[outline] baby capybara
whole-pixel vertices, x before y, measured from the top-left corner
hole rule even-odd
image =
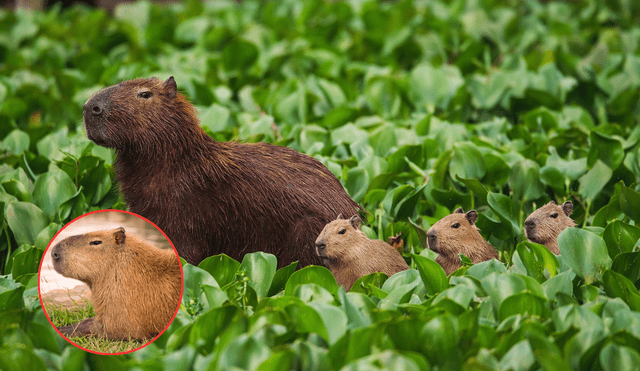
[[[170,322],[179,305],[182,291],[182,281],[180,263],[173,249],[166,250],[157,248],[125,232],[124,228],[118,228],[110,231],[98,231],[69,237],[56,244],[52,251],[52,256],[54,269],[63,276],[76,279],[86,283],[91,290],[91,300],[95,310],[96,316],[76,324],[60,327],[59,331],[67,337],[78,336],[98,336],[115,340],[140,339],[151,339],[162,331]]]
[[[443,268],[448,275],[461,267],[461,262],[458,254],[465,254],[474,264],[494,258],[498,259],[498,255],[493,247],[483,239],[475,225],[478,216],[476,210],[471,210],[465,213],[462,208],[458,208],[451,214],[443,218],[434,224],[427,232],[427,241],[429,248],[439,254],[436,260]]]
[[[323,262],[315,255],[314,240],[323,227],[339,213],[352,214],[360,208],[347,194],[337,178],[319,161],[290,148],[262,143],[217,142],[207,135],[200,126],[194,107],[177,89],[175,80],[171,77],[164,82],[156,78],[130,80],[101,90],[86,102],[82,111],[87,137],[99,145],[116,149],[117,178],[130,211],[142,215],[160,227],[173,242],[179,254],[188,262],[195,265],[208,256],[223,253],[239,261],[247,252],[264,251],[277,255],[279,267],[298,260],[300,267]]]
[[[547,247],[553,254],[560,255],[557,239],[560,233],[567,227],[575,227],[575,222],[569,216],[573,210],[573,206],[571,201],[567,201],[561,205],[556,205],[555,201],[550,202],[539,208],[529,215],[525,221],[524,231],[527,238],[530,242],[541,244]]]
[[[339,218],[326,225],[316,240],[315,244],[317,253],[325,262],[334,275],[338,284],[344,287],[348,291],[359,277],[376,272],[383,272],[389,277],[398,272],[409,269],[407,264],[399,252],[386,242],[379,240],[370,240],[360,229],[361,218],[357,215],[353,215],[349,220]]]

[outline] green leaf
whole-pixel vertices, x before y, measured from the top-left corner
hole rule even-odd
[[[44,254],[44,250],[37,248],[33,247],[29,247],[29,248],[21,252],[14,255],[13,260],[11,271],[12,276],[16,279],[23,275],[33,273],[37,273],[40,265],[40,260]]]
[[[18,129],[12,131],[2,140],[0,149],[14,155],[20,155],[24,152],[28,150],[30,143],[30,139],[28,134]]]
[[[614,271],[623,275],[633,282],[637,282],[640,278],[640,250],[635,252],[631,252],[621,253],[616,256],[613,260],[611,268]]]
[[[518,225],[517,219],[515,215],[515,208],[512,200],[507,196],[502,194],[490,192],[487,197],[487,201],[492,210],[494,211],[502,222],[503,223],[511,227],[511,235],[516,236],[520,233],[520,229]]]
[[[464,142],[455,145],[453,156],[449,164],[449,172],[452,178],[458,176],[465,179],[469,179],[471,178],[480,180],[484,177],[486,170],[483,155],[472,143]]]
[[[324,324],[324,326],[327,332],[329,345],[332,345],[346,333],[348,322],[346,314],[339,308],[329,304],[317,302],[312,302],[308,304],[311,308],[314,308],[321,318]]]
[[[614,343],[610,343],[605,345],[600,353],[599,361],[601,366],[604,371],[633,370],[640,370],[640,355],[637,350],[633,350],[632,348]]]
[[[227,44],[222,51],[221,61],[226,71],[230,71],[234,70],[243,71],[250,67],[255,62],[258,57],[259,51],[257,47],[252,43],[244,40],[236,39]]]
[[[342,371],[359,371],[382,370],[413,371],[429,371],[428,364],[423,359],[423,363],[419,363],[413,358],[393,350],[384,350],[386,351],[365,356],[350,362],[340,369]]]
[[[423,344],[424,351],[430,363],[444,370],[458,370],[462,369],[462,351],[459,345],[459,327],[457,318],[450,315],[443,315],[437,317],[426,323],[419,333],[419,343]]]
[[[456,93],[459,87],[464,84],[464,80],[460,72],[456,66],[448,65],[444,65],[436,68],[428,64],[422,64],[414,68],[411,72],[409,79],[409,98],[419,110],[423,111],[435,106],[443,108],[447,106],[450,100]]]
[[[630,280],[622,275],[613,271],[613,270],[608,269],[604,272],[602,280],[605,291],[608,295],[621,298],[633,311],[640,311],[640,293],[638,290]]]
[[[0,280],[0,312],[15,309],[19,309],[24,307],[23,294],[25,287],[19,283],[10,278]]]
[[[235,280],[237,271],[240,266],[239,262],[224,254],[217,255],[206,258],[198,264],[198,268],[202,269],[212,275],[220,287],[223,287]]]
[[[73,197],[77,191],[74,183],[64,171],[58,170],[53,170],[39,176],[34,185],[33,196],[35,204],[40,207],[48,218],[52,219],[60,205]]]
[[[588,161],[587,166],[592,167],[598,159],[613,170],[617,169],[624,159],[625,153],[620,140],[606,136],[595,131],[591,131],[589,136],[591,144],[591,147],[588,154]]]
[[[540,167],[536,162],[528,159],[526,159],[517,163],[513,166],[509,180],[509,186],[514,194],[514,198],[525,202],[535,200],[541,197],[545,194],[545,188],[540,179]]]
[[[293,262],[285,267],[278,269],[275,274],[272,281],[271,286],[268,293],[268,296],[273,296],[280,292],[284,290],[287,282],[293,273],[294,273],[297,266],[297,262]]]
[[[592,202],[600,193],[611,178],[613,174],[612,169],[600,160],[597,160],[591,169],[579,179],[580,187],[579,185],[578,193],[584,197],[588,203]]]
[[[218,361],[217,368],[222,369],[240,369],[249,370],[257,368],[263,362],[271,356],[271,350],[267,345],[248,334],[241,334],[230,343],[227,348],[220,353],[220,357]]]
[[[16,197],[18,201],[31,202],[32,196],[27,187],[21,182],[15,179],[14,179],[3,182],[1,185],[4,190],[10,195]]]
[[[319,266],[307,266],[293,273],[287,282],[285,289],[285,295],[290,296],[294,296],[295,292],[295,288],[299,285],[310,283],[314,283],[328,290],[330,293],[335,294],[338,288],[335,278],[331,272],[327,268]]]
[[[210,349],[223,338],[230,340],[246,331],[247,327],[247,322],[243,312],[240,308],[232,305],[228,305],[209,310],[196,318],[191,327],[188,335],[190,344],[198,346],[198,348],[206,348]]]
[[[516,249],[521,260],[527,270],[527,274],[542,283],[546,280],[545,271],[552,277],[557,273],[559,265],[558,261],[555,255],[549,251],[546,247],[535,243],[527,242],[523,242],[517,245]]]
[[[449,286],[446,274],[441,266],[433,260],[412,253],[412,258],[415,263],[427,291],[428,295],[435,295],[444,290]]]
[[[346,176],[345,184],[344,185],[348,193],[355,202],[360,202],[366,193],[368,187],[369,181],[369,177],[367,172],[364,168],[360,167],[356,167],[348,170]]]
[[[31,245],[35,245],[36,237],[49,223],[49,219],[38,207],[33,204],[24,202],[12,202],[7,207],[6,212],[7,222],[16,240],[19,245],[26,244]]]
[[[527,292],[517,293],[506,298],[501,302],[498,313],[498,320],[503,321],[509,317],[518,314],[532,316],[538,316],[543,318],[547,316],[546,299],[540,297]]]
[[[586,283],[589,284],[597,280],[599,275],[607,268],[611,266],[612,261],[608,254],[606,243],[601,237],[597,235],[582,229],[572,228],[567,228],[562,231],[558,237],[558,245],[564,262],[580,277],[584,278]]]
[[[207,128],[214,133],[219,132],[223,132],[230,129],[230,109],[215,103],[205,110],[203,112],[200,117],[202,125]]]
[[[217,282],[209,273],[204,270],[186,263],[183,267],[184,284],[182,301],[187,311],[193,314],[199,314],[213,307],[219,306],[228,299],[227,295],[221,290]],[[217,290],[218,296],[213,296],[210,291],[208,296],[205,290],[208,286]]]
[[[265,297],[267,294],[270,287],[277,268],[277,260],[274,255],[262,252],[253,252],[245,255],[238,269],[238,274],[249,279],[248,283],[255,291],[259,297]]]
[[[621,186],[620,196],[619,197],[621,210],[634,221],[636,225],[640,224],[640,193],[630,188],[623,186]]]
[[[609,255],[613,259],[619,254],[625,252],[631,252],[640,238],[640,228],[630,225],[618,220],[616,220],[606,226],[602,235],[602,236],[606,243]]]
[[[481,280],[482,286],[489,295],[494,308],[497,312],[505,300],[510,296],[526,292],[532,294],[546,300],[544,291],[538,282],[534,279],[530,277],[512,273],[510,274],[504,274],[492,273]]]

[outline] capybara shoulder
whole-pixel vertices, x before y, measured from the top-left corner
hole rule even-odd
[[[179,91],[172,76],[164,82],[156,78],[131,80],[100,90],[85,103],[83,110],[84,125],[88,138],[99,145],[115,149],[117,178],[129,210],[145,217],[160,227],[173,242],[179,254],[188,262],[195,265],[208,256],[224,253],[239,261],[245,254],[254,251],[264,251],[277,255],[279,267],[298,260],[298,267],[323,263],[315,253],[314,241],[324,226],[340,213],[351,215],[361,207],[350,198],[337,178],[319,160],[286,147],[262,143],[216,142],[201,127],[193,106]]]
[[[527,239],[532,242],[544,245],[553,253],[557,255],[560,254],[557,239],[560,233],[567,227],[575,227],[575,222],[569,216],[573,210],[573,206],[571,201],[566,201],[561,205],[557,205],[553,200],[531,213],[525,221],[525,225],[524,229]]]
[[[499,257],[498,256],[495,249],[488,243],[484,239],[480,234],[475,224],[478,215],[475,210],[471,210],[465,213],[462,208],[457,208],[454,213],[444,217],[433,225],[427,232],[427,241],[429,248],[439,254],[436,260],[443,268],[448,275],[462,266],[458,254],[463,254],[470,258],[473,263],[477,263]]]
[[[317,254],[325,261],[335,277],[338,285],[344,286],[346,290],[350,289],[357,279],[365,275],[376,272],[382,272],[390,276],[400,271],[410,269],[399,252],[386,242],[379,240],[370,240],[360,229],[361,219],[357,214],[347,220],[339,218],[327,224],[317,238],[315,243]]]
[[[178,307],[181,297],[182,283],[180,263],[173,249],[159,249],[128,233],[122,227],[108,231],[98,231],[69,237],[56,244],[52,251],[53,266],[56,271],[66,277],[77,279],[86,283],[91,288],[91,300],[96,313],[95,317],[76,324],[62,327],[60,331],[67,336],[77,336],[94,335],[116,340],[135,339],[150,339],[160,333],[169,323]]]

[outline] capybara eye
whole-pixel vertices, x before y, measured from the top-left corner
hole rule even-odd
[[[550,215],[550,217],[555,219],[556,218],[558,217],[558,213],[554,213]]]
[[[102,241],[101,240],[97,240],[95,241],[90,241],[90,245],[98,245],[102,244]]]
[[[153,93],[149,91],[144,91],[139,93],[136,95],[140,98],[147,99],[153,96]]]
[[[451,228],[452,228],[456,229],[460,227],[460,223],[457,222],[453,224],[452,223]]]
[[[344,234],[346,233],[346,229],[344,228],[343,228],[339,230],[338,234]]]

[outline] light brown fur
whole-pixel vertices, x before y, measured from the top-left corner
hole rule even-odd
[[[494,247],[487,243],[479,233],[479,229],[474,225],[477,218],[477,213],[474,209],[465,213],[462,208],[458,208],[455,212],[441,219],[432,226],[427,233],[427,239],[429,248],[439,254],[436,260],[443,268],[448,275],[461,267],[461,262],[458,254],[465,254],[474,264],[494,258],[499,259]]]
[[[360,229],[360,218],[357,214],[350,219],[337,219],[327,224],[319,235],[315,243],[317,253],[326,263],[334,275],[338,284],[345,287],[348,292],[359,277],[376,272],[383,272],[389,277],[398,272],[410,269],[399,252],[386,242],[379,240],[370,240]]]
[[[182,286],[180,264],[174,251],[159,249],[125,232],[123,227],[108,231],[99,231],[69,237],[58,243],[53,249],[52,253],[54,269],[64,276],[85,282],[91,290],[92,303],[96,312],[96,316],[79,323],[58,328],[66,336],[90,336],[94,335],[115,340],[138,339],[150,339],[160,333],[169,323],[178,307],[181,298]]]
[[[569,216],[573,210],[573,206],[570,200],[561,205],[556,205],[554,201],[550,202],[539,208],[527,217],[524,229],[527,239],[532,242],[544,245],[554,254],[559,255],[560,253],[557,239],[559,234],[567,227],[575,227],[575,222]]]

